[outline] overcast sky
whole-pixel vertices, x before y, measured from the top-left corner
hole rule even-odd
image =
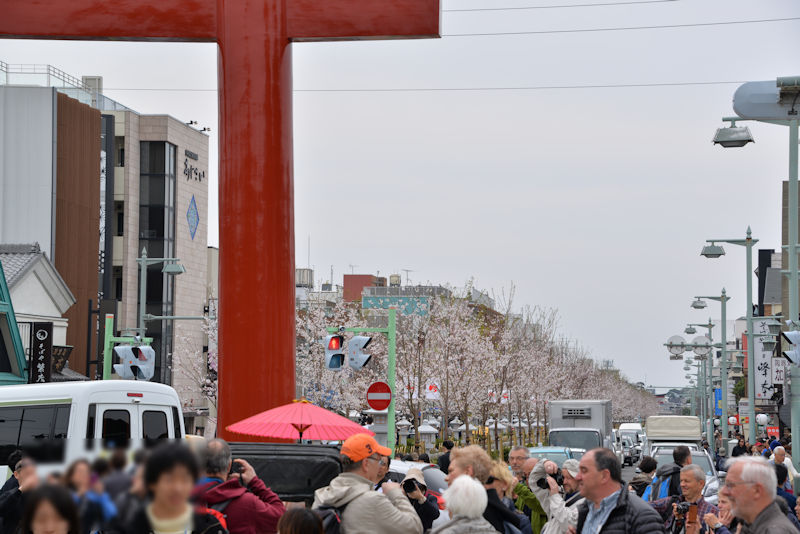
[[[727,256],[711,261],[698,256],[705,238],[742,238],[749,223],[762,249],[780,247],[780,182],[788,171],[788,129],[759,123],[749,125],[757,142],[739,150],[715,147],[710,143],[721,117],[732,114],[731,100],[738,83],[649,87],[563,88],[569,86],[750,81],[800,74],[800,20],[671,28],[450,37],[435,40],[294,44],[294,114],[297,266],[307,265],[309,235],[317,283],[350,271],[387,275],[411,268],[411,282],[462,285],[472,277],[479,288],[497,292],[515,283],[517,304],[559,308],[563,334],[577,340],[598,359],[613,359],[628,377],[660,386],[685,385],[680,363],[669,361],[662,343],[689,323],[720,316],[717,303],[702,312],[689,309],[691,296],[729,290],[729,318],[745,314],[745,249],[729,246]],[[73,75],[103,75],[107,95],[142,113],[165,113],[211,127],[210,244],[217,245],[217,145],[216,44],[56,42],[0,40],[0,60],[10,63],[49,63]],[[696,24],[800,17],[798,0],[664,0],[627,5],[443,12],[443,34],[521,32]],[[584,4],[582,0],[444,0],[444,10]],[[520,88],[528,89],[461,91],[315,91],[322,89]]]

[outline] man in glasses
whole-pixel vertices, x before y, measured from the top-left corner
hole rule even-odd
[[[372,490],[381,477],[381,469],[391,454],[391,450],[378,444],[374,438],[366,434],[357,434],[344,441],[341,450],[343,473],[332,480],[329,486],[318,489],[315,493],[313,509],[335,509],[341,517],[341,528],[347,534],[371,534],[377,532],[389,534],[423,534],[422,524],[419,517],[402,490],[400,484],[389,482],[382,483],[382,493]]]
[[[797,530],[783,513],[776,501],[777,479],[774,467],[761,457],[741,456],[732,460],[727,473],[725,483],[720,493],[730,501],[733,515],[746,523],[741,533],[752,534],[796,534]],[[713,524],[711,529],[717,529]]]

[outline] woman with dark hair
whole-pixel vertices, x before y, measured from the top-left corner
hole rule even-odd
[[[92,473],[89,462],[83,458],[72,463],[68,468],[65,479],[68,487],[72,492],[84,534],[100,530],[117,515],[117,510],[109,495],[105,492],[97,474]]]
[[[81,531],[78,517],[77,508],[68,490],[64,487],[47,485],[34,490],[28,497],[19,527],[19,534],[79,534]]]
[[[278,534],[324,534],[322,522],[319,516],[312,511],[305,508],[294,508],[286,511],[277,524]]]
[[[144,467],[144,483],[151,502],[137,512],[131,520],[113,530],[122,534],[142,534],[146,533],[159,534],[228,534],[221,514],[207,509],[194,509],[189,500],[198,477],[198,462],[191,450],[181,443],[164,443],[151,451]]]

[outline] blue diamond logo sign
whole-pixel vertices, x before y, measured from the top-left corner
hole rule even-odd
[[[194,195],[193,195],[188,209],[186,214],[190,233],[192,240],[194,240],[197,229],[199,225],[199,214],[196,203]]]

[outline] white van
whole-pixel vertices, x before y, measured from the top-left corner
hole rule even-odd
[[[129,380],[96,381],[0,386],[0,482],[10,477],[6,460],[15,449],[21,448],[38,460],[41,474],[57,470],[63,472],[72,461],[81,458],[93,459],[104,451],[117,447],[140,448],[162,439],[181,438],[185,436],[179,397],[172,387],[157,383]]]

